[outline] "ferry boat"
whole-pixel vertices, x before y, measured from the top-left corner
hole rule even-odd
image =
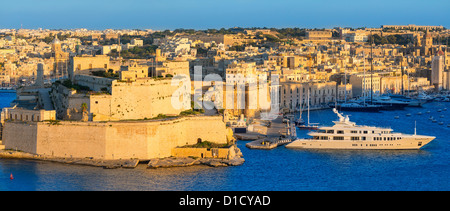
[[[436,138],[432,136],[418,135],[416,133],[412,135],[399,133],[394,133],[392,129],[369,126],[359,126],[349,120],[348,114],[346,118],[335,109],[332,110],[339,116],[339,121],[333,121],[335,125],[330,127],[320,127],[319,130],[308,133],[313,138],[307,139],[297,139],[285,146],[288,148],[317,149],[396,149],[420,149],[434,139]]]

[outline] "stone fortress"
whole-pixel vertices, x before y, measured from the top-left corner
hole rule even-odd
[[[38,65],[38,78],[33,86],[19,89],[12,107],[4,108],[1,115],[2,139],[5,148],[37,155],[70,158],[85,158],[110,160],[125,159],[147,160],[174,156],[185,157],[206,157],[231,159],[236,156],[232,129],[226,127],[222,115],[182,114],[191,107],[191,90],[182,85],[184,80],[190,83],[189,74],[185,74],[179,69],[189,70],[189,63],[168,64],[159,69],[163,74],[168,72],[182,79],[174,79],[170,77],[150,77],[152,69],[141,69],[136,65],[125,68],[121,71],[117,71],[119,78],[95,76],[93,72],[107,73],[110,66],[109,61],[102,56],[85,58],[73,57],[68,60],[68,79],[59,80],[49,85],[42,84],[42,64]],[[193,150],[179,150],[178,147],[195,144],[205,141],[231,146],[224,150]],[[173,99],[179,99],[177,106],[173,106]],[[171,66],[175,67],[176,71],[169,72]]]

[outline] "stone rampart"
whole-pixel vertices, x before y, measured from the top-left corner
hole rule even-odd
[[[38,122],[6,121],[3,130],[3,141],[6,149],[12,149],[34,154],[62,157],[82,158],[91,157],[97,159],[138,159],[143,160],[157,158],[170,157],[172,154],[172,149],[179,146],[195,144],[200,139],[218,143],[227,143],[227,139],[228,131],[220,116],[187,116],[170,119],[160,120],[128,121],[92,122],[80,122],[60,121]]]

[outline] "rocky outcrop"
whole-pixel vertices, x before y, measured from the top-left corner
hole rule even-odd
[[[148,164],[148,168],[159,168],[178,167],[182,167],[196,165],[206,165],[212,167],[218,167],[235,166],[242,165],[245,161],[246,160],[241,157],[236,157],[232,159],[228,159],[206,158],[196,158],[196,159],[189,157],[168,157],[170,158],[152,159],[150,160]]]

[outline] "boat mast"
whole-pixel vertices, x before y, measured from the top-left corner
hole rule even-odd
[[[408,85],[408,97],[410,97],[411,87],[410,86],[410,82],[411,82],[409,78],[409,71],[406,71],[407,75]]]
[[[311,75],[311,56],[312,55],[308,54],[308,58],[309,62],[308,60],[309,68],[309,75],[308,92],[308,99],[307,97],[308,103],[308,110],[307,114],[308,124],[309,127],[310,123],[310,96],[311,80],[312,82]]]
[[[309,116],[310,118],[310,104],[309,106],[310,102],[309,104],[310,98],[310,89],[309,91],[310,87],[308,85],[308,94],[307,98],[308,102],[307,112],[307,116],[308,126],[310,123],[309,118],[310,120]]]
[[[363,98],[364,105],[366,104],[365,100],[366,96],[366,84],[365,69],[365,51],[363,51],[363,59],[364,63],[363,74]]]
[[[371,56],[370,60],[371,66],[371,96],[370,94],[371,98],[371,104],[373,104],[373,47],[374,39],[372,35],[372,31],[371,34],[370,32],[372,40],[371,47]]]
[[[403,58],[402,57],[400,63],[401,63],[400,67],[401,65],[401,93],[403,97],[404,95],[404,84],[403,80],[404,72],[403,68],[402,63]]]
[[[347,73],[346,75],[347,71],[347,67],[345,67],[344,80],[345,89],[344,98],[344,103],[346,103],[347,95],[347,89],[346,91],[347,85],[347,75],[346,77]]]

